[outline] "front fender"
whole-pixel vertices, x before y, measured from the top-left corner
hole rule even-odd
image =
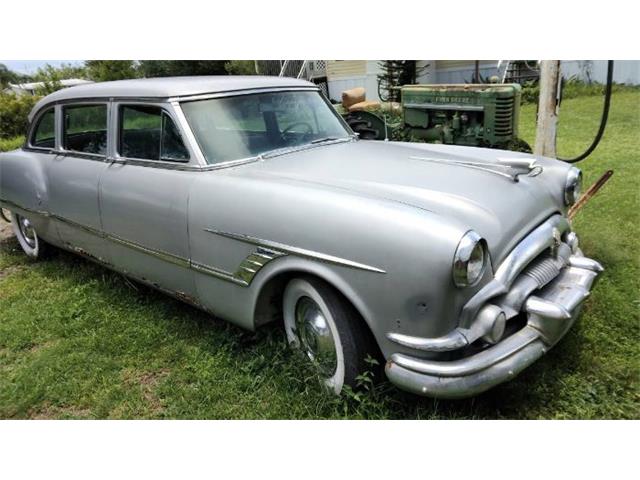
[[[196,262],[230,273],[241,271],[242,264],[261,246],[278,251],[280,245],[282,255],[261,267],[248,286],[223,286],[224,291],[211,298],[211,306],[221,317],[235,319],[241,326],[255,328],[254,312],[261,290],[273,277],[289,272],[301,272],[316,275],[337,288],[364,317],[384,353],[387,333],[391,331],[409,335],[437,337],[455,328],[460,308],[474,292],[457,289],[452,282],[451,269],[455,249],[468,227],[455,219],[445,218],[433,212],[400,202],[307,182],[273,177],[249,176],[244,168],[206,174],[196,182],[190,201],[190,236],[192,257]],[[213,295],[214,284],[207,281],[199,286],[201,296]],[[327,262],[327,257],[341,259],[347,262]]]

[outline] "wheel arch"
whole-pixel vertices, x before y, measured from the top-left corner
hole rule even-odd
[[[336,272],[329,265],[312,262],[301,259],[288,257],[281,259],[265,272],[261,272],[254,280],[256,284],[254,301],[252,302],[253,308],[254,327],[256,328],[270,322],[282,320],[282,298],[286,285],[291,279],[301,277],[313,277],[326,283],[352,307],[367,330],[375,341],[376,347],[381,348],[371,324],[371,314],[364,300],[349,284],[343,277]]]

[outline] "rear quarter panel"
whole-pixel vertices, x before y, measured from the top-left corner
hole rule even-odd
[[[47,173],[48,166],[53,158],[53,154],[18,149],[10,152],[0,153],[0,199],[3,203],[4,207],[28,217],[34,224],[40,236],[51,243],[58,244],[59,240],[53,220],[49,215],[49,181]]]

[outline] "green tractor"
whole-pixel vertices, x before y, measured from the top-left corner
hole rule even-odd
[[[530,147],[518,137],[518,128],[521,88],[519,84],[443,84],[408,85],[401,87],[401,103],[364,102],[363,89],[355,89],[344,93],[340,112],[351,127],[362,139],[379,140],[387,139],[431,142],[469,146],[481,146],[526,151],[530,151]],[[355,103],[351,100],[361,100]]]

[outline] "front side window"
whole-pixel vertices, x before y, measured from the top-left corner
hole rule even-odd
[[[182,103],[182,109],[208,162],[215,163],[252,157],[282,148],[291,147],[333,139],[349,138],[349,133],[334,111],[316,91],[286,91],[288,92],[265,93],[191,101]]]
[[[54,108],[49,108],[39,119],[37,125],[34,130],[31,140],[32,147],[52,149],[55,148],[55,115]]]
[[[129,158],[152,160],[185,161],[189,160],[189,154],[185,147],[180,134],[173,121],[163,109],[155,106],[137,105],[126,105],[120,107],[120,129],[119,152],[121,156]]]
[[[63,137],[63,148],[66,150],[83,153],[99,155],[105,155],[107,144],[107,106],[103,104],[99,105],[64,106],[63,110],[64,126]]]

